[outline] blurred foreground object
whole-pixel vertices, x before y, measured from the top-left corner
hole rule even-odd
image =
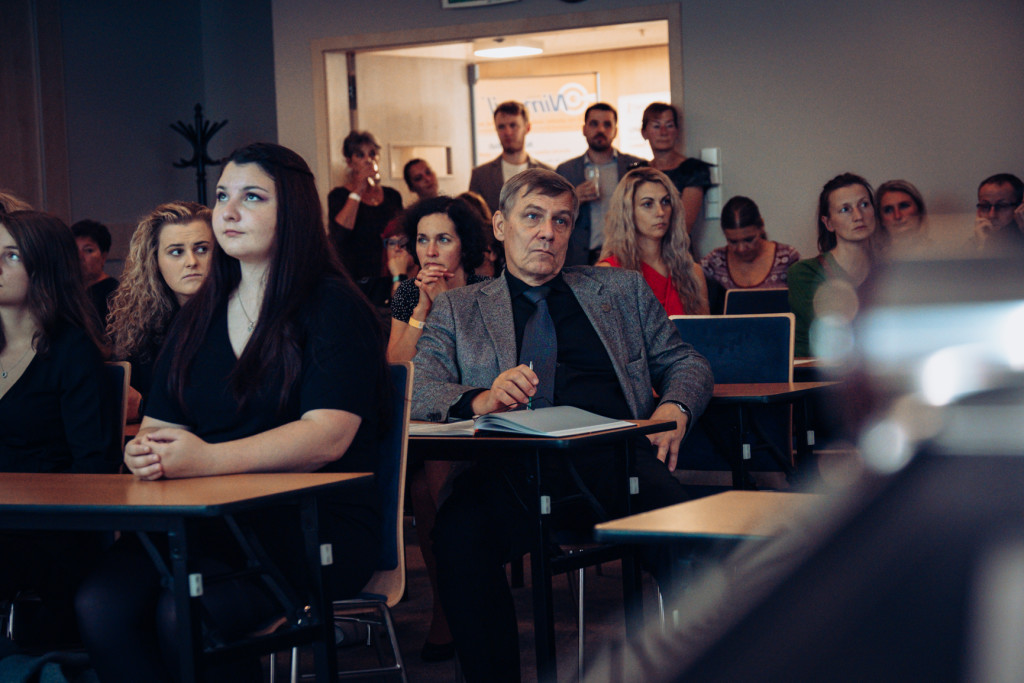
[[[1024,269],[1018,261],[970,261],[897,262],[882,273],[872,290],[868,308],[848,332],[855,348],[856,368],[876,408],[876,417],[860,438],[865,467],[848,491],[832,495],[830,510],[819,510],[773,541],[744,544],[687,589],[673,611],[678,621],[665,632],[655,624],[636,642],[615,647],[590,668],[588,680],[649,681],[986,681],[995,683],[1024,680],[1024,436]]]

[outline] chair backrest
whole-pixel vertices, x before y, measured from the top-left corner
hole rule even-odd
[[[792,381],[795,318],[792,312],[760,315],[690,316],[671,316],[681,337],[709,361],[716,383],[759,383]]]
[[[111,422],[116,429],[116,441],[113,445],[116,452],[115,463],[120,463],[125,442],[125,428],[127,419],[128,397],[130,383],[131,369],[130,363],[126,361],[110,361],[104,363],[104,380],[103,395],[107,396],[116,411],[116,416],[111,416]]]
[[[408,433],[412,390],[413,364],[408,361],[389,364],[392,384],[392,407],[389,427],[380,443],[376,483],[381,504],[383,528],[381,552],[376,571],[362,593],[382,596],[391,608],[397,603],[405,590],[405,566],[403,525]]]
[[[791,311],[789,303],[787,288],[765,288],[761,289],[749,288],[727,290],[725,295],[724,314],[729,315],[787,313]]]

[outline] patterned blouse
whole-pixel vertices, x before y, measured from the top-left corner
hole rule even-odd
[[[773,264],[766,278],[761,282],[748,288],[770,288],[787,287],[787,269],[801,259],[797,250],[789,245],[775,242],[775,254]],[[734,281],[729,270],[727,258],[727,247],[718,247],[702,258],[700,264],[707,278],[716,280],[726,289],[736,289],[745,288]]]

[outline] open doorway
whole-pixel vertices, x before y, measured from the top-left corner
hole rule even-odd
[[[650,100],[669,100],[682,107],[681,45],[678,4],[577,14],[501,23],[453,26],[440,29],[369,36],[341,41],[321,40],[314,47],[314,73],[317,89],[318,172],[331,180],[324,191],[341,182],[345,168],[340,143],[353,127],[372,130],[382,144],[381,170],[383,183],[401,191],[408,202],[411,198],[402,178],[402,165],[410,157],[434,155],[442,193],[456,194],[467,189],[472,166],[498,155],[490,111],[503,99],[530,100],[533,128],[527,142],[530,154],[553,165],[584,152],[586,144],[581,132],[583,110],[594,101],[607,101],[620,110],[619,149],[645,157],[650,153],[639,134],[640,112]],[[545,53],[529,58],[488,60],[473,55],[475,44],[496,38],[540,44]]]

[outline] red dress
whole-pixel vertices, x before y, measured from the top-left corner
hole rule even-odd
[[[645,263],[641,263],[641,273],[658,300],[666,310],[669,315],[685,315],[686,311],[670,278],[662,275]],[[601,261],[613,267],[622,267],[616,256],[612,255]]]

